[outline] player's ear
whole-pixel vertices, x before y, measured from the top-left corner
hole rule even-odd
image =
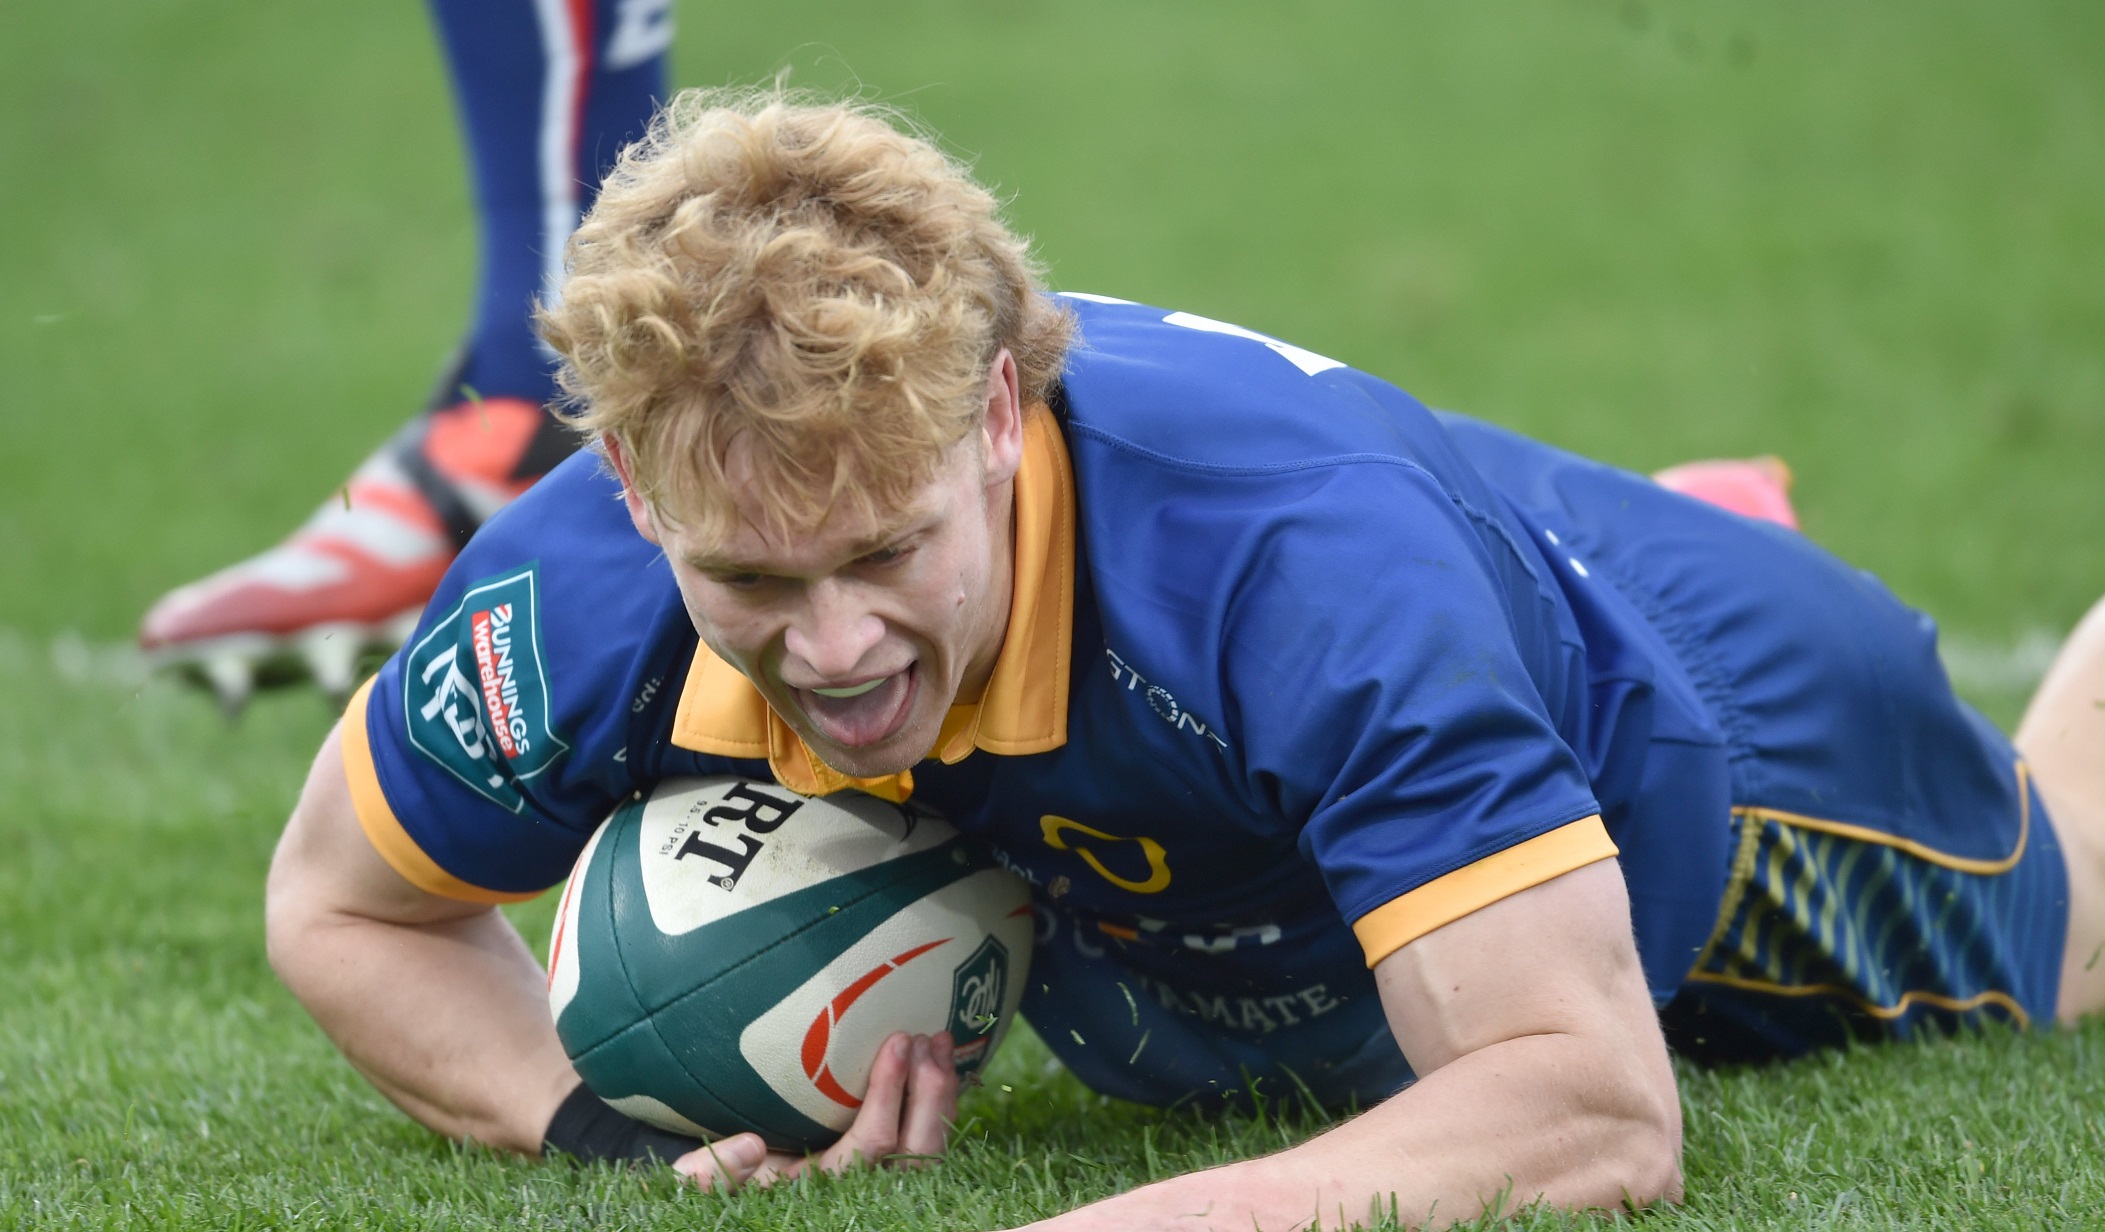
[[[602,433],[600,437],[600,444],[606,460],[617,476],[622,486],[623,498],[635,529],[647,541],[657,545],[661,542],[650,508],[641,496],[634,481],[633,467],[619,441],[611,435]]]
[[[1001,348],[990,369],[986,389],[986,405],[982,428],[982,453],[986,466],[984,482],[991,487],[1011,480],[1020,467],[1023,449],[1023,407],[1020,399],[1019,378],[1015,361],[1008,348]]]

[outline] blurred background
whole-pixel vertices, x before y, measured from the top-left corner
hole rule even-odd
[[[1807,531],[1938,617],[1955,640],[1963,681],[2006,724],[2046,649],[2105,585],[2105,7],[2040,0],[1855,4],[1590,0],[1382,3],[937,2],[720,4],[681,0],[673,76],[680,85],[789,80],[900,105],[938,132],[1008,198],[1060,285],[1178,307],[1275,334],[1387,377],[1425,398],[1636,469],[1708,455],[1776,452],[1794,467]],[[153,597],[280,538],[419,403],[466,319],[476,251],[459,134],[426,11],[410,0],[348,5],[227,0],[7,0],[0,31],[0,631],[29,647],[74,634],[89,647],[125,642]]]

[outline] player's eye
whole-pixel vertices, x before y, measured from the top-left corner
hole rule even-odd
[[[911,554],[914,549],[912,544],[895,544],[870,552],[859,558],[860,563],[879,566],[894,564]]]
[[[735,590],[755,590],[767,580],[767,575],[755,572],[712,572],[707,575],[713,583]]]

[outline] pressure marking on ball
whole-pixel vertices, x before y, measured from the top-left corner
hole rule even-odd
[[[858,1109],[863,1101],[843,1088],[825,1061],[832,1030],[852,1005],[879,982],[914,959],[947,943],[954,938],[943,938],[905,951],[861,976],[839,994],[816,1016],[808,1029],[802,1045],[801,1060],[806,1074],[820,1092],[846,1108]]]

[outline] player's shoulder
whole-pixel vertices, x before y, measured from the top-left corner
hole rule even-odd
[[[637,534],[627,514],[619,482],[596,451],[582,449],[563,461],[523,494],[492,516],[476,533],[463,552],[463,559],[526,551],[553,555],[575,551],[580,559],[629,555],[645,557],[655,550]]]
[[[1402,390],[1318,354],[1236,327],[1142,305],[1084,300],[1076,307],[1083,342],[1065,372],[1066,436],[1072,452],[1081,549],[1107,639],[1133,662],[1135,677],[1162,678],[1173,691],[1214,673],[1254,665],[1270,675],[1292,647],[1324,648],[1307,673],[1327,672],[1354,658],[1336,688],[1347,692],[1371,673],[1399,673],[1426,640],[1389,638],[1361,626],[1370,620],[1392,629],[1413,621],[1497,630],[1533,624],[1547,585],[1542,561],[1514,516],[1457,449],[1441,421]],[[1313,673],[1278,685],[1305,697]],[[1423,589],[1438,589],[1440,603],[1415,598]]]
[[[1079,338],[1062,377],[1068,437],[1146,457],[1166,468],[1260,473],[1369,460],[1421,463],[1442,451],[1439,427],[1425,408],[1401,388],[1323,354],[1244,327],[1189,312],[1070,292],[1060,297],[1079,319]]]
[[[1100,571],[1153,577],[1212,595],[1239,561],[1258,569],[1273,531],[1291,531],[1309,564],[1426,552],[1456,533],[1498,541],[1514,536],[1501,502],[1449,437],[1443,422],[1403,389],[1321,354],[1241,327],[1174,310],[1069,293],[1081,337],[1063,374],[1063,430],[1071,451],[1083,536]]]
[[[634,695],[690,632],[662,551],[639,536],[629,521],[617,484],[591,455],[569,459],[483,527],[460,554],[383,683],[392,681],[404,740],[469,787],[518,812],[521,786],[568,777],[561,763],[597,763],[621,750],[627,739]]]
[[[621,498],[620,486],[595,453],[581,452],[563,462],[526,493],[491,518],[466,545],[426,611],[439,613],[466,595],[506,584],[506,579],[531,578],[540,615],[561,624],[611,631],[632,616],[654,613],[674,584],[660,549],[637,534]]]

